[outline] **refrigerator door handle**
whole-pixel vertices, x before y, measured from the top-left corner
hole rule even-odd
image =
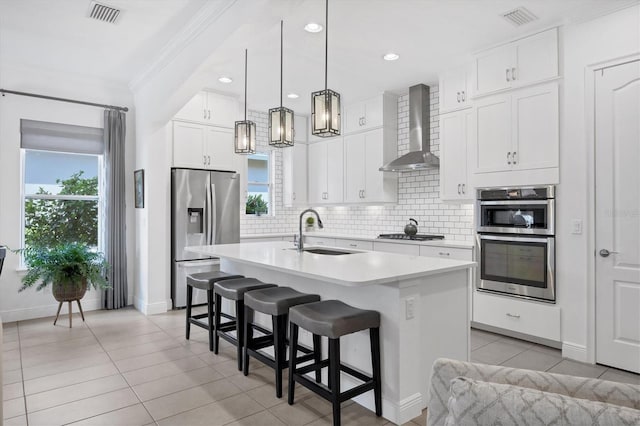
[[[211,196],[211,201],[210,206],[211,204],[210,221],[210,235],[209,244],[212,245],[216,243],[217,219],[217,212],[216,193],[216,189],[215,184],[211,184],[209,188],[210,198]]]

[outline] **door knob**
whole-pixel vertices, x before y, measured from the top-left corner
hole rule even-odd
[[[602,249],[599,251],[599,255],[606,258],[607,257],[611,254],[618,254],[619,252],[614,251],[610,251],[606,249]]]

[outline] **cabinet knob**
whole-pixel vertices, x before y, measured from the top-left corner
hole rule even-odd
[[[206,119],[207,117],[207,111],[205,108],[203,111],[203,119]]]
[[[516,68],[514,67],[515,68],[511,68],[511,74],[512,80],[516,80]]]
[[[466,100],[466,95],[464,90],[463,92],[462,90],[461,95],[462,102],[465,102]]]
[[[506,81],[509,82],[511,80],[510,75],[510,70],[508,67],[506,70]]]
[[[514,164],[515,166],[516,162],[516,154],[518,153],[514,152],[512,154],[512,164]]]
[[[296,198],[296,194],[294,191],[292,194],[292,198],[295,202]]]
[[[462,184],[462,194],[466,194],[466,184]]]
[[[457,92],[457,102],[460,103],[461,101],[461,93],[459,92]]]
[[[506,316],[513,318],[519,319],[520,317],[520,315],[516,314],[506,313]]]
[[[439,255],[442,256],[450,256],[450,253],[446,252],[439,252]]]
[[[207,161],[206,155],[203,155],[203,165],[207,166],[206,165],[206,159]]]
[[[508,164],[510,165],[511,163],[511,152],[508,152],[507,155]]]
[[[461,184],[458,184],[457,189],[458,194],[460,195],[461,193]]]
[[[357,246],[357,244],[349,244],[350,247],[352,247],[356,248]]]

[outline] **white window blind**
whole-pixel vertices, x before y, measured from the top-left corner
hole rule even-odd
[[[53,151],[73,153],[101,155],[104,153],[103,129],[65,124],[37,121],[33,120],[21,119],[21,148],[27,149]]]

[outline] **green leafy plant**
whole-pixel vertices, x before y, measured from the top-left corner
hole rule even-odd
[[[42,290],[50,284],[58,284],[67,286],[72,285],[80,286],[87,282],[94,288],[104,289],[110,287],[106,280],[105,275],[108,265],[102,253],[92,250],[88,245],[80,243],[63,243],[50,248],[46,247],[29,247],[16,251],[23,254],[28,271],[22,279],[22,286],[18,291],[22,291],[37,284],[36,290]]]
[[[253,214],[268,213],[268,206],[266,201],[262,197],[262,193],[257,195],[248,195],[246,203],[246,214]]]
[[[315,222],[315,218],[310,216],[306,218],[306,224],[309,228],[310,227],[314,226]]]

